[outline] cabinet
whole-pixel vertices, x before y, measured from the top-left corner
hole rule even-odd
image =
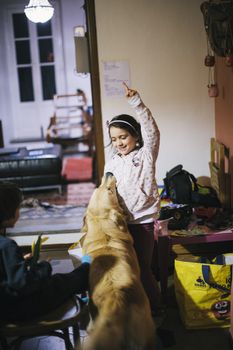
[[[78,145],[78,150],[80,145],[80,152],[84,152],[91,156],[93,155],[93,119],[87,104],[86,96],[82,90],[77,90],[77,94],[54,95],[54,113],[50,120],[49,125],[47,129],[46,140],[55,144],[60,144],[65,149],[70,146]]]

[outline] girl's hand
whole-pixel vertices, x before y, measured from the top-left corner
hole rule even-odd
[[[134,96],[137,92],[138,91],[129,88],[125,82],[123,82],[123,85],[125,89],[125,93],[126,97],[130,97]]]

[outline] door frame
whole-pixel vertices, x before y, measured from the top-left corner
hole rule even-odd
[[[95,168],[97,182],[97,186],[100,184],[103,174],[105,158],[104,151],[102,121],[101,99],[100,90],[99,62],[98,57],[97,39],[96,28],[95,5],[94,0],[84,0],[84,8],[86,15],[87,34],[89,63],[90,67],[90,72],[93,106],[94,138],[94,143],[96,148],[95,155],[96,159],[95,164],[96,170]]]

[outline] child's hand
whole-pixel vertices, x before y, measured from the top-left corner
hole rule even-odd
[[[32,257],[32,253],[28,253],[23,256],[25,260],[30,260]]]
[[[125,93],[126,97],[130,97],[134,96],[137,92],[138,91],[129,88],[125,82],[123,82],[123,85],[125,89]]]
[[[91,264],[92,260],[90,256],[86,254],[86,255],[83,256],[81,260],[82,263],[86,263]]]

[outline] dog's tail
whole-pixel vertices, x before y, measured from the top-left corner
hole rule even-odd
[[[127,320],[129,311],[129,307],[125,307],[124,302],[121,302],[117,296],[114,301],[106,296],[105,299],[104,304],[101,308],[101,312],[94,321],[93,327],[87,340],[84,344],[84,350],[117,350],[125,348],[124,345],[128,340],[130,336],[127,332]]]

